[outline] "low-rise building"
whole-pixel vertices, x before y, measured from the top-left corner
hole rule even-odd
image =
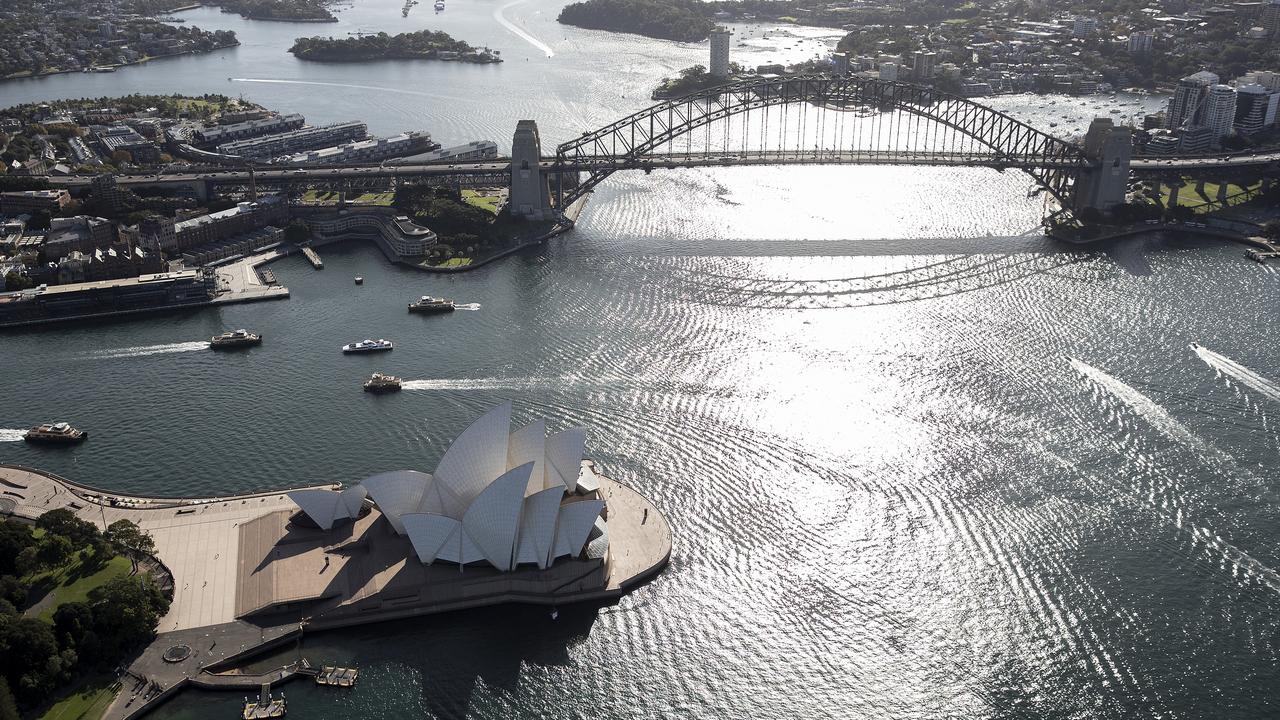
[[[173,247],[160,246],[167,251],[184,251],[214,243],[218,243],[267,225],[283,225],[287,219],[287,207],[273,198],[259,202],[242,202],[229,209],[193,218],[174,224]]]
[[[114,224],[103,218],[82,215],[68,218],[55,218],[51,221],[44,245],[45,257],[54,258],[61,257],[73,251],[89,252],[95,247],[112,245],[118,238]]]
[[[17,191],[0,193],[0,214],[7,216],[14,216],[36,211],[55,213],[67,205],[70,201],[70,196],[67,190],[60,189]]]
[[[203,128],[194,133],[196,140],[207,146],[214,146],[273,133],[280,133],[295,130],[303,127],[306,119],[300,114],[297,113],[254,119],[236,123]]]
[[[387,138],[371,139],[282,157],[279,161],[294,164],[340,164],[377,162],[382,160],[420,153],[439,147],[438,143],[433,142],[429,133],[411,131]]]
[[[363,140],[367,135],[367,125],[362,122],[352,121],[319,127],[312,127],[245,140],[221,144],[217,148],[220,153],[233,156],[266,159],[354,140]]]
[[[414,222],[406,216],[397,214],[389,208],[369,208],[360,210],[343,210],[335,214],[313,215],[304,219],[314,237],[321,242],[333,239],[356,237],[375,240],[387,254],[395,258],[420,258],[438,241],[436,233]]]

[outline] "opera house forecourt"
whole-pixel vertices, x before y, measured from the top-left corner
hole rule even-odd
[[[108,720],[137,717],[185,687],[256,691],[264,683],[274,686],[310,670],[304,662],[256,676],[236,669],[245,659],[315,631],[513,602],[551,606],[616,599],[664,568],[671,553],[671,530],[661,512],[639,493],[601,474],[592,461],[583,459],[586,431],[573,427],[549,434],[542,420],[511,431],[512,405],[507,401],[484,414],[454,439],[432,473],[409,469],[379,473],[358,482],[226,497],[168,498],[130,496],[83,486],[54,474],[20,466],[0,465],[6,500],[0,510],[31,519],[60,506],[95,524],[130,519],[155,539],[155,557],[167,572],[174,597],[152,643],[127,668],[140,687],[136,694],[119,693],[103,716]]]

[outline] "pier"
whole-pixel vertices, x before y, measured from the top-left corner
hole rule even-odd
[[[302,246],[301,249],[304,255],[313,266],[317,270],[323,269],[323,263],[321,259],[314,249],[308,246]]]

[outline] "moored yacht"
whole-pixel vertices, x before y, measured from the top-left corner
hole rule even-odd
[[[344,353],[354,353],[384,351],[388,351],[393,349],[393,343],[385,339],[374,340],[370,339],[369,339],[345,345],[341,348]]]

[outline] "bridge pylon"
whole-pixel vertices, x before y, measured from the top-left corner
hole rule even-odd
[[[554,220],[554,213],[551,206],[547,179],[541,170],[541,148],[537,125],[534,120],[519,120],[513,138],[510,166],[510,186],[509,207],[513,215],[530,220]]]
[[[1129,127],[1116,126],[1110,118],[1095,118],[1091,123],[1084,142],[1084,152],[1091,165],[1081,170],[1076,178],[1075,197],[1075,210],[1093,209],[1105,213],[1126,202],[1130,173],[1131,143],[1131,131]]]

